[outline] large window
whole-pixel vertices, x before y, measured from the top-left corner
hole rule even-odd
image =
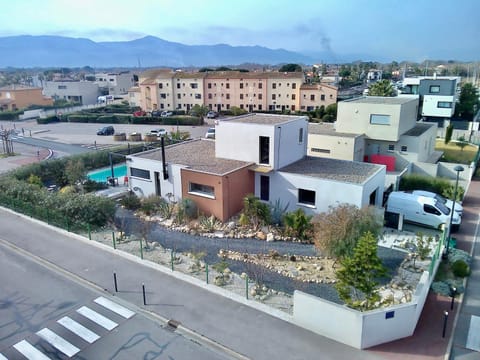
[[[214,187],[207,185],[189,182],[189,193],[192,194],[205,197],[214,198]]]
[[[316,195],[315,191],[303,189],[298,189],[298,203],[310,206],[315,206],[315,199]]]
[[[384,125],[389,125],[390,123],[390,115],[371,114],[370,117],[370,122],[371,124]]]
[[[439,101],[438,103],[437,101],[437,108],[452,108],[452,102]]]
[[[260,199],[264,201],[269,201],[269,191],[270,185],[269,176],[261,175],[260,178]]]
[[[311,151],[314,152],[329,154],[331,153],[331,150],[327,149],[317,148],[311,148]]]
[[[133,177],[141,178],[150,180],[150,171],[143,169],[135,168],[131,167],[133,168],[130,168],[130,175]]]
[[[270,149],[269,142],[270,138],[268,137],[260,136],[259,139],[259,163],[262,164],[269,164],[269,157]]]

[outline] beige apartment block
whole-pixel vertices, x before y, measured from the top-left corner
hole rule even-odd
[[[0,88],[0,111],[13,111],[25,108],[31,105],[49,106],[53,105],[53,98],[45,97],[42,93],[42,89],[40,88],[25,86],[16,84],[14,85],[10,85]]]
[[[261,72],[220,71],[216,72],[207,72],[205,78],[205,105],[210,109],[218,111],[223,111],[228,110],[233,107],[237,107],[251,112],[258,111],[265,111],[267,102],[267,83],[265,73]]]
[[[294,112],[300,110],[300,89],[305,80],[303,72],[287,72],[283,73],[275,72],[268,72],[270,73],[265,73],[267,78],[267,87],[268,111],[290,111]]]
[[[303,84],[300,89],[300,111],[313,111],[323,105],[325,108],[329,105],[337,103],[337,97],[338,91],[336,87],[330,85],[324,84]]]
[[[157,69],[153,70],[148,70],[139,75],[140,99],[140,106],[144,111],[163,110],[173,110],[174,108],[173,80],[174,72],[167,69]]]
[[[196,73],[180,72],[176,72],[173,78],[173,86],[174,84],[173,93],[175,110],[183,110],[187,113],[196,105],[202,106],[204,103],[204,83],[205,73],[195,72]]]

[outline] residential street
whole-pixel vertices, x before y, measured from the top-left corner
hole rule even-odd
[[[170,275],[168,270],[158,271],[160,267],[142,263],[137,259],[130,259],[87,240],[80,240],[74,235],[54,230],[30,220],[2,210],[0,216],[1,238],[76,275],[101,289],[107,289],[107,293],[114,293],[113,273],[117,272],[119,292],[114,295],[126,302],[143,308],[141,288],[144,282],[147,294],[147,310],[154,312],[164,318],[177,320],[184,326],[252,359],[286,358],[291,359],[318,359],[320,353],[322,359],[382,359],[373,354],[355,349],[311,333],[292,324],[240,303],[221,296],[179,279],[182,275],[175,273]]]
[[[2,291],[0,297],[0,359],[19,359],[21,353],[26,356],[32,352],[30,345],[51,359],[65,359],[74,353],[76,359],[115,359],[166,358],[227,359],[231,356],[222,355],[211,349],[194,342],[165,328],[163,324],[145,316],[134,307],[127,309],[124,304],[105,293],[84,284],[51,266],[11,248],[0,240],[0,282]],[[67,341],[69,345],[62,348],[62,342],[55,339],[44,339],[52,332]],[[86,317],[90,313],[94,314],[94,318]],[[53,346],[57,344],[62,351]],[[102,322],[102,316],[108,320]]]

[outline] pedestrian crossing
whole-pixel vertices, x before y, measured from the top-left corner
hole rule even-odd
[[[122,320],[127,320],[133,317],[136,313],[104,297],[99,297],[93,300],[94,304],[87,306],[82,306],[66,316],[59,319],[48,327],[42,329],[31,336],[16,343],[12,347],[2,351],[0,354],[0,360],[10,360],[19,358],[18,352],[27,360],[51,360],[51,351],[47,351],[49,346],[61,353],[69,358],[74,356],[87,346],[93,343],[111,331],[117,327]],[[48,344],[46,347],[42,344]]]

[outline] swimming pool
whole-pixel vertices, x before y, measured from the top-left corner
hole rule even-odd
[[[108,167],[107,168],[103,168],[92,171],[87,174],[87,178],[94,181],[104,183],[106,183],[108,177],[111,177],[111,169],[112,168]],[[123,177],[127,175],[127,168],[126,164],[121,164],[113,167],[114,171],[114,177],[118,178],[119,179],[123,179]]]

